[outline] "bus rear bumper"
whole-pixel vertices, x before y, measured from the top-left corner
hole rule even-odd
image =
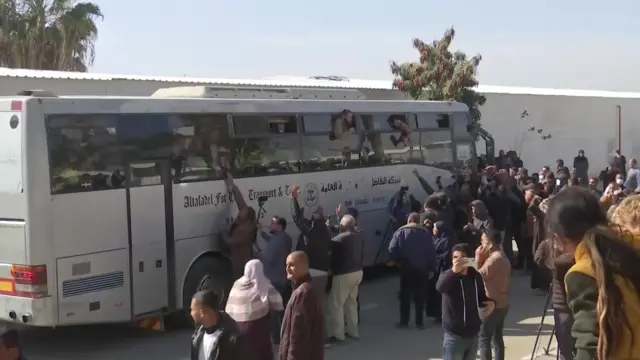
[[[56,322],[54,314],[54,309],[53,298],[49,296],[44,298],[34,299],[4,295],[0,295],[0,321],[4,321],[23,325],[47,327],[55,326]]]

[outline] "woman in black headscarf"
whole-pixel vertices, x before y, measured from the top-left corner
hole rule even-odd
[[[427,316],[435,318],[436,322],[441,323],[441,294],[437,291],[435,287],[439,274],[451,268],[452,262],[451,250],[455,243],[455,237],[453,229],[443,221],[436,221],[433,227],[433,239],[436,256],[436,267],[433,276],[428,280],[427,308]]]

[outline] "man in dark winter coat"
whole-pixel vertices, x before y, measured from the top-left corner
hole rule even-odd
[[[578,153],[578,156],[574,158],[573,165],[576,175],[580,180],[582,184],[586,184],[588,180],[588,176],[589,164],[588,159],[589,158],[585,157],[584,150],[580,149]]]
[[[431,232],[429,232],[420,223],[420,216],[416,213],[411,213],[408,217],[407,224],[399,229],[394,233],[389,245],[389,253],[392,259],[400,264],[401,269],[400,288],[400,318],[399,327],[408,327],[411,300],[413,297],[415,308],[415,319],[416,327],[420,328],[424,327],[423,317],[424,315],[425,293],[428,277],[436,269],[436,261],[434,245]]]
[[[190,360],[233,360],[242,359],[253,360],[255,357],[250,344],[246,344],[245,340],[241,334],[237,331],[235,321],[225,313],[221,311],[219,307],[221,302],[219,297],[213,291],[207,290],[196,293],[193,297],[191,304],[191,314],[196,324],[200,324],[192,336]]]
[[[300,192],[300,187],[296,185],[293,188],[291,193],[294,210],[293,220],[301,233],[301,238],[299,238],[296,250],[304,251],[309,258],[309,264],[310,268],[324,271],[328,271],[330,267],[330,254],[332,234],[326,223],[323,213],[322,208],[319,206],[315,213],[308,219],[304,217],[304,212],[298,203],[298,199]]]

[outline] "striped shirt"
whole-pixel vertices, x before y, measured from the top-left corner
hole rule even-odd
[[[270,311],[283,311],[284,309],[282,297],[273,286],[269,286],[268,295],[268,303],[262,301],[260,295],[250,290],[253,288],[236,280],[236,282],[230,292],[225,311],[232,319],[238,322],[244,322],[257,320],[269,314]]]

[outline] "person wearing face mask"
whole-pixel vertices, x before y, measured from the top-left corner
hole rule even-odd
[[[589,163],[587,157],[585,157],[584,150],[580,149],[578,152],[578,156],[574,158],[573,164],[573,168],[575,171],[578,178],[582,179],[583,183],[584,184],[588,178]]]
[[[615,178],[615,181],[609,184],[605,190],[603,196],[608,196],[606,195],[615,196],[624,191],[624,182],[622,174],[617,174]]]

